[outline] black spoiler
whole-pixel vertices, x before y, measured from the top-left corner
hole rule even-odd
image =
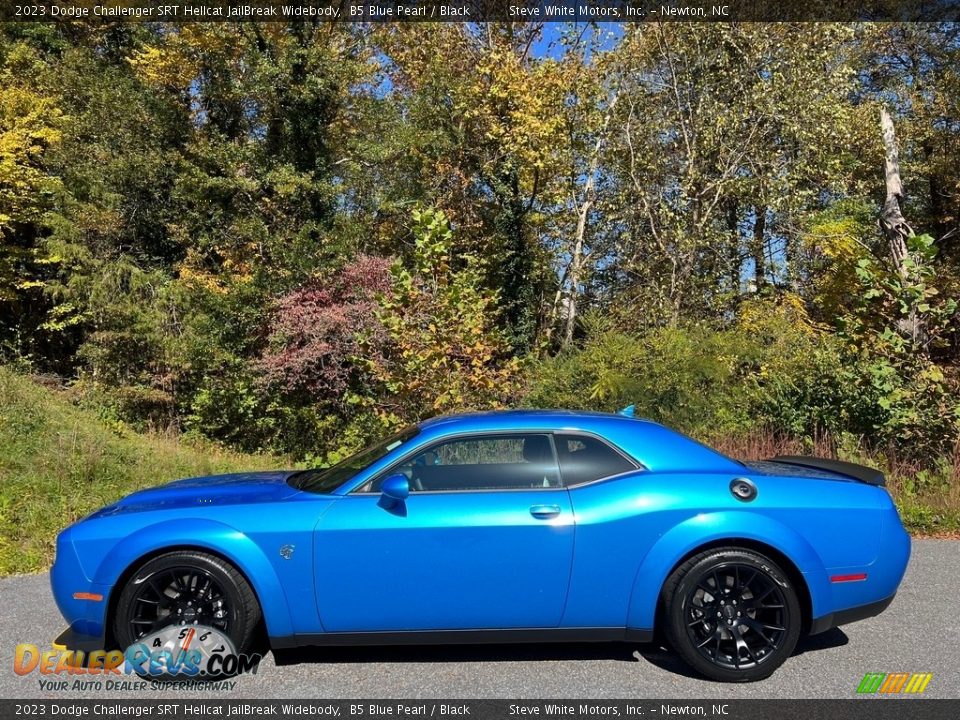
[[[770,462],[803,467],[839,474],[875,486],[885,486],[885,476],[881,471],[858,464],[835,460],[804,456],[778,456],[770,460]]]

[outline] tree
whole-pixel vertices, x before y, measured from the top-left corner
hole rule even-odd
[[[453,233],[443,211],[424,209],[413,212],[414,255],[412,271],[398,261],[392,268],[393,292],[382,298],[379,316],[388,337],[383,350],[379,350],[378,339],[370,338],[367,343],[371,350],[371,369],[384,389],[373,402],[384,421],[394,425],[418,420],[458,409],[484,409],[498,406],[510,397],[519,366],[517,360],[510,357],[509,346],[503,333],[497,328],[498,296],[482,288],[482,271],[478,258],[460,256],[457,268],[450,254]]]
[[[644,308],[642,323],[674,323],[688,314],[710,317],[729,311],[741,299],[743,274],[749,270],[755,280],[749,290],[788,282],[798,216],[823,204],[830,191],[841,191],[845,177],[846,145],[850,144],[851,110],[845,98],[855,77],[844,50],[851,33],[844,27],[799,25],[706,25],[677,23],[635,28],[616,51],[623,89],[606,163],[616,172],[621,191],[613,215],[624,218],[617,261],[622,289]]]

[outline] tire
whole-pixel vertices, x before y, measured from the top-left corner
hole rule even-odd
[[[219,557],[199,551],[175,551],[151,559],[138,568],[125,583],[116,605],[113,620],[114,637],[123,651],[150,633],[169,626],[199,624],[214,627],[229,639],[237,653],[248,654],[253,650],[261,617],[260,606],[252,589],[243,575],[232,565]],[[183,605],[182,598],[192,597],[191,620],[177,614],[177,608]],[[198,578],[197,582],[189,582],[192,577]]]
[[[666,637],[670,645],[694,670],[711,679],[726,682],[750,682],[767,678],[792,654],[801,633],[802,614],[797,594],[786,573],[771,559],[753,551],[735,547],[724,547],[700,553],[685,561],[668,577],[662,591]]]

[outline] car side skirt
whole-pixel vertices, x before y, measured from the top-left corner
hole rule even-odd
[[[811,636],[839,626],[876,616],[886,610],[893,601],[896,595],[892,595],[883,600],[832,613],[813,620],[809,632]]]
[[[273,649],[286,649],[309,646],[364,646],[462,644],[500,644],[554,642],[623,642],[646,643],[653,641],[653,631],[628,628],[552,628],[418,631],[366,632],[344,632],[305,634],[283,637],[270,637],[270,644]]]

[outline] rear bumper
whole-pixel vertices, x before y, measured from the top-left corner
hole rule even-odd
[[[827,575],[831,578],[829,604],[818,606],[833,611],[811,620],[810,635],[838,626],[875,616],[884,611],[892,603],[906,572],[911,551],[911,538],[903,527],[896,510],[885,491],[877,490],[882,493],[887,506],[882,520],[880,539],[875,560],[867,565],[827,568]],[[859,581],[856,576],[863,576]]]
[[[887,598],[879,601],[835,612],[813,620],[809,632],[811,636],[839,626],[876,616],[886,610],[893,601],[895,594]]]

